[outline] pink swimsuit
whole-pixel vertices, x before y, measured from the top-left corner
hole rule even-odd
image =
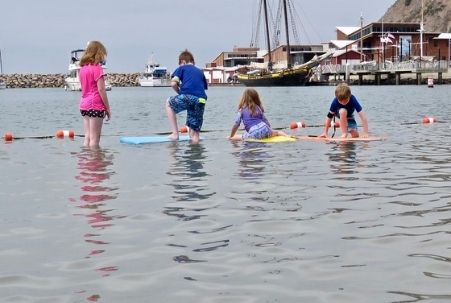
[[[97,65],[89,64],[81,67],[79,76],[82,90],[82,94],[80,102],[80,110],[106,110],[105,104],[104,104],[97,87],[97,82],[100,78],[104,76],[103,70],[101,65]]]

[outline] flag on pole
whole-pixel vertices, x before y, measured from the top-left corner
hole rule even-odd
[[[385,43],[393,43],[391,39],[387,37],[381,37],[380,40],[380,42]]]

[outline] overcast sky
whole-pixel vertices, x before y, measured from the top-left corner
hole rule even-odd
[[[0,47],[2,54],[4,73],[66,73],[71,50],[85,47],[88,40],[99,40],[107,47],[109,72],[143,72],[144,65],[152,53],[160,64],[166,66],[171,70],[176,67],[179,52],[186,48],[192,51],[198,66],[203,67],[224,51],[232,50],[234,46],[249,46],[252,36],[258,0],[78,0],[74,1],[60,0],[1,0],[0,11]],[[320,43],[335,39],[335,26],[359,26],[361,13],[364,18],[364,24],[377,21],[396,0],[293,0],[300,19],[299,32],[301,43]]]

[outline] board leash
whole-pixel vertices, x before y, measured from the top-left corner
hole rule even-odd
[[[331,137],[332,139],[335,135],[336,131],[335,116],[334,114],[333,121],[333,126],[334,124],[333,128],[334,130]]]

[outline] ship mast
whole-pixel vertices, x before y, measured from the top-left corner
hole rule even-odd
[[[422,0],[421,5],[421,18],[420,31],[419,29],[420,35],[420,61],[422,60],[423,56],[423,39],[424,25],[423,20],[424,22],[423,9],[423,0]]]
[[[267,5],[267,1],[265,0],[263,0],[264,6],[265,25],[266,36],[268,53],[268,70],[272,71],[272,67],[273,63],[272,64],[271,50],[269,34],[269,27]]]
[[[288,18],[287,5],[286,0],[283,0],[284,13],[285,25],[286,38],[287,48],[287,68],[291,68],[291,64],[290,59],[291,56],[290,51],[289,32],[288,29]]]

